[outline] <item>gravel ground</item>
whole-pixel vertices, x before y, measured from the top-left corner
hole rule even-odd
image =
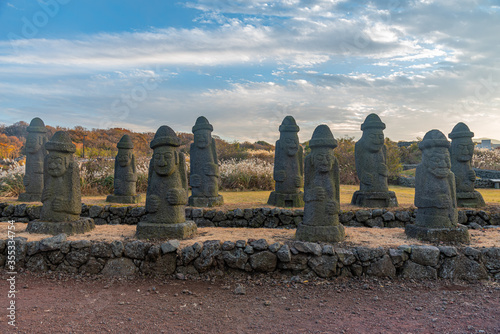
[[[16,327],[9,326],[6,315],[8,284],[1,284],[0,291],[1,316],[0,333],[262,333],[491,333],[500,333],[500,284],[494,281],[468,282],[442,280],[421,282],[384,279],[317,279],[305,281],[298,277],[234,274],[226,277],[206,276],[187,279],[183,277],[151,278],[68,277],[60,275],[39,275],[21,273],[16,276]],[[0,277],[4,282],[8,277],[3,271]]]

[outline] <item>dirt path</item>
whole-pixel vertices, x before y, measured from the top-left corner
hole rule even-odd
[[[17,274],[17,328],[13,328],[7,324],[5,305],[7,305],[7,284],[2,284],[0,290],[1,317],[0,328],[1,333],[261,333],[500,333],[500,284],[496,282],[478,282],[474,283],[443,281],[412,282],[395,280],[355,279],[318,280],[302,282],[297,278],[252,276],[243,275],[235,278],[201,278],[197,280],[157,279],[122,279],[47,277],[38,277],[27,274]],[[246,294],[236,294],[235,289],[240,284]],[[4,272],[0,277],[4,282],[7,277]]]

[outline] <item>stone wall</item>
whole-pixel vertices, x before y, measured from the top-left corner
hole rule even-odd
[[[415,188],[415,178],[413,177],[403,177],[399,176],[397,180],[397,184],[401,186],[406,187]]]
[[[484,179],[500,179],[500,171],[492,170],[487,170],[474,168],[474,170],[476,174],[476,176],[481,178]]]
[[[55,272],[74,274],[101,274],[105,276],[156,275],[161,276],[175,274],[180,277],[215,271],[219,274],[271,272],[309,277],[316,276],[327,278],[337,276],[349,277],[353,276],[396,277],[407,279],[435,279],[439,278],[472,280],[493,278],[500,279],[500,248],[481,248],[442,246],[411,246],[405,245],[389,249],[361,247],[341,248],[327,244],[294,241],[269,244],[265,239],[232,242],[215,240],[199,242],[181,249],[178,241],[173,240],[160,244],[138,241],[122,241],[102,242],[85,240],[67,241],[65,234],[37,241],[27,242],[25,238],[18,237],[13,240],[0,240],[0,267],[8,271]],[[8,252],[15,249],[17,267],[13,267],[6,261]]]
[[[295,228],[302,221],[304,212],[300,209],[266,208],[238,209],[227,211],[186,207],[186,219],[194,220],[199,227],[238,227],[261,228]],[[411,208],[406,210],[391,211],[387,209],[363,209],[339,212],[339,221],[346,226],[363,227],[403,227],[407,224],[415,222],[416,208]],[[145,214],[145,207],[138,207],[88,206],[82,203],[82,216],[93,218],[97,225],[112,224],[124,224],[133,225],[138,223]],[[41,206],[37,206],[22,204],[15,204],[0,203],[1,221],[15,220],[17,222],[27,222],[32,220],[39,219]],[[472,228],[493,227],[500,225],[500,213],[496,212],[491,213],[483,210],[460,210],[459,215],[459,222]]]
[[[475,188],[494,188],[494,183],[489,179],[500,179],[500,171],[490,170],[485,170],[474,168],[476,175],[480,179],[476,179],[475,184]],[[408,187],[415,188],[415,177],[404,177],[400,176],[397,180],[397,184],[404,187]],[[412,165],[405,165],[410,167],[414,165]]]
[[[483,188],[494,188],[494,183],[489,179],[476,179],[475,183],[475,187],[476,189]]]

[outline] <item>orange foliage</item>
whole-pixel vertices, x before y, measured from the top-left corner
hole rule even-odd
[[[23,145],[22,141],[18,138],[14,136],[8,136],[2,133],[0,133],[0,158],[15,158],[19,156]]]

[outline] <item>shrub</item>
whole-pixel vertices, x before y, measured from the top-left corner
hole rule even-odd
[[[412,143],[410,146],[406,147],[400,147],[399,149],[400,155],[400,159],[401,163],[406,164],[419,164],[421,161],[422,157],[422,153],[420,149],[418,147],[418,143]],[[420,137],[418,140],[421,141]]]
[[[355,164],[355,145],[354,138],[346,136],[337,139],[338,145],[334,150],[334,154],[337,159],[339,164],[340,174],[340,184],[359,184],[359,180],[357,176]]]
[[[483,169],[500,170],[500,150],[476,149],[475,148],[472,163],[473,167]]]
[[[85,161],[80,162],[80,179],[82,195],[94,195],[111,194],[113,191],[113,187],[114,161],[110,159],[101,159],[103,158]]]
[[[260,159],[254,158],[239,161],[235,159],[224,161],[220,164],[220,190],[274,190],[273,169],[273,164]]]
[[[386,162],[388,169],[389,174],[388,177],[388,182],[393,184],[397,184],[397,180],[399,176],[403,170],[400,158],[401,152],[397,145],[397,143],[392,141],[388,138],[385,139],[385,144],[387,148],[387,158]]]
[[[7,197],[17,197],[26,190],[24,186],[23,181],[24,174],[18,173],[12,173],[14,174],[9,174],[3,177],[0,181],[0,195]]]

